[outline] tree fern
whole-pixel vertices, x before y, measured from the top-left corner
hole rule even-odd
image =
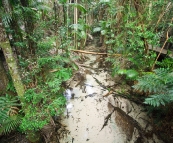
[[[132,87],[136,88],[134,89],[136,90],[145,92],[150,94],[150,97],[146,98],[144,103],[151,105],[155,107],[157,106],[157,107],[161,105],[166,105],[164,104],[172,102],[173,98],[173,73],[168,70],[170,69],[166,69],[160,68],[162,69],[157,69],[152,73],[148,73],[139,78],[138,79],[138,83]]]

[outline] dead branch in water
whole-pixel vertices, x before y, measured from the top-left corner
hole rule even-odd
[[[107,125],[108,121],[111,117],[111,116],[114,112],[116,108],[114,108],[112,112],[105,117],[105,120],[103,125],[100,131]]]
[[[76,52],[87,54],[98,55],[106,55],[117,56],[121,56],[123,54],[115,54],[101,53],[93,52],[81,50],[76,50],[72,49],[71,51]]]

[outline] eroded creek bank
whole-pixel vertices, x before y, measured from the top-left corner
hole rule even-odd
[[[88,61],[84,63],[85,67],[82,68],[82,70],[89,70],[88,74],[86,74],[86,80],[82,81],[76,81],[73,79],[68,82],[68,86],[71,88],[66,91],[66,97],[68,101],[66,106],[67,110],[65,112],[61,123],[66,126],[66,128],[69,132],[65,137],[60,139],[60,143],[85,143],[83,142],[92,143],[154,143],[162,143],[162,141],[156,136],[150,123],[150,119],[147,114],[142,107],[126,99],[117,96],[113,93],[107,96],[109,91],[102,86],[108,86],[113,88],[116,83],[116,79],[112,79],[108,72],[104,71],[104,69],[97,69],[98,63],[95,64],[96,56],[88,55],[89,59]],[[114,91],[120,92],[124,92],[129,88],[128,86],[120,87],[116,86]],[[80,69],[77,74],[78,76],[83,73],[81,73]],[[87,67],[91,67],[92,64],[92,68],[85,68]]]

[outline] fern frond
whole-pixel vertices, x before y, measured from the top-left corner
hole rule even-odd
[[[138,84],[137,84],[133,86],[135,89],[136,90],[152,93],[161,93],[165,92],[165,93],[169,90],[168,87],[168,86],[173,84],[173,76],[168,69],[157,69],[153,71],[155,72],[153,73],[146,73],[148,74],[141,76],[143,77],[138,78]]]
[[[11,21],[12,21],[12,17],[10,13],[4,13],[2,16],[2,22],[6,28],[7,27],[8,27]]]
[[[161,79],[156,75],[152,73],[153,74],[148,74],[143,76],[139,78],[138,79],[138,84],[134,85],[133,88],[134,86],[135,90],[147,92],[151,93],[155,93],[159,92],[164,91],[166,90],[166,86],[162,83]]]
[[[0,128],[0,135],[3,134],[7,134],[14,130],[18,127],[21,122],[22,117],[17,115],[9,117],[1,123]]]
[[[150,73],[142,76],[143,77],[138,78],[138,83],[132,87],[136,88],[134,89],[137,90],[151,93],[154,94],[145,99],[145,104],[148,104],[152,106],[157,107],[161,105],[165,105],[173,101],[173,74],[169,69],[165,69],[162,68],[154,70],[154,73]]]
[[[166,103],[169,103],[173,101],[172,98],[173,100],[172,95],[158,94],[154,94],[156,95],[151,95],[150,97],[145,99],[144,103],[147,104],[148,104],[155,107],[159,107],[160,105],[164,105],[164,107]]]
[[[18,104],[17,102],[19,101],[15,98],[10,99],[9,97],[0,97],[0,112],[1,110],[0,115],[0,125],[5,119],[6,121],[9,117],[9,116],[18,114],[17,110],[19,109],[15,106],[20,106],[19,102]]]

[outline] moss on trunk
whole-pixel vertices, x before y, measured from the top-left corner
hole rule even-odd
[[[14,84],[14,86],[18,95],[20,98],[23,97],[24,93],[24,86],[21,80],[19,72],[17,67],[17,63],[15,57],[13,55],[12,49],[10,44],[8,40],[5,41],[7,42],[2,42],[1,41],[0,46],[2,49],[7,63],[10,73],[11,76]]]

